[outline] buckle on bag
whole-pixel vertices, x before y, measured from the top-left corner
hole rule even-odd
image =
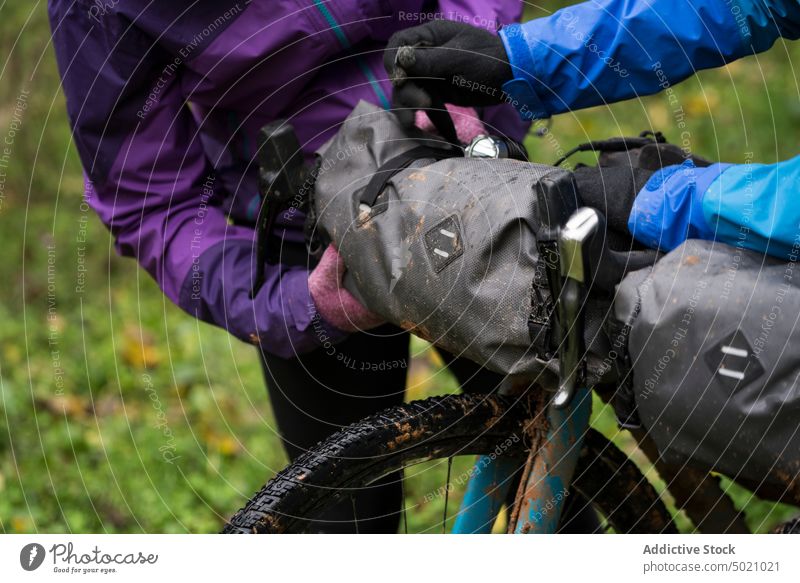
[[[596,210],[586,207],[579,207],[580,200],[573,175],[567,171],[555,170],[536,182],[539,224],[536,235],[538,249],[545,268],[553,306],[550,314],[551,332],[557,345],[559,379],[558,388],[553,400],[554,407],[561,409],[569,405],[584,377],[584,305],[586,300],[589,265],[587,259],[594,236],[601,228],[602,218]]]
[[[571,401],[583,376],[584,344],[584,307],[586,299],[586,286],[588,271],[586,261],[586,250],[601,223],[599,213],[593,208],[583,207],[576,210],[559,233],[558,246],[560,264],[561,292],[557,300],[558,323],[561,333],[561,342],[559,346],[559,386],[552,404],[559,409],[567,407]]]

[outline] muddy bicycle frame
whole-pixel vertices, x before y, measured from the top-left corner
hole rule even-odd
[[[556,532],[576,467],[585,434],[589,427],[592,399],[590,390],[580,388],[567,408],[558,408],[549,403],[546,412],[546,434],[539,446],[532,448],[526,474],[521,477],[524,482],[520,505],[514,513],[517,520],[510,525],[509,531],[516,533],[544,534]],[[497,517],[514,483],[513,475],[519,470],[519,458],[511,458],[482,456],[476,463],[472,471],[463,500],[452,530],[452,534],[473,534],[490,533]]]

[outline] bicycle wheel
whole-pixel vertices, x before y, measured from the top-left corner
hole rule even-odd
[[[223,533],[303,533],[313,518],[345,497],[348,491],[363,487],[398,470],[421,462],[461,455],[490,454],[501,444],[505,444],[504,455],[526,456],[527,438],[509,440],[509,436],[526,436],[526,424],[534,415],[527,400],[489,395],[447,395],[394,407],[341,430],[301,456],[267,483],[225,526]],[[653,488],[624,453],[594,430],[590,430],[586,436],[573,484],[581,499],[595,507],[616,532],[676,532],[671,516]]]

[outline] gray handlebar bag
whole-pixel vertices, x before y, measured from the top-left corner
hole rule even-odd
[[[633,368],[633,390],[640,418],[668,462],[679,463],[691,460],[757,487],[774,486],[800,499],[800,355],[800,272],[797,265],[719,243],[690,240],[660,259],[652,269],[630,273],[619,286],[614,308],[618,319],[629,324],[628,348]]]
[[[404,129],[393,114],[363,102],[357,106],[334,137],[321,148],[313,203],[318,229],[336,245],[348,269],[345,285],[370,308],[387,320],[459,356],[464,356],[502,374],[551,377],[554,364],[534,354],[528,323],[532,307],[532,289],[539,265],[534,234],[535,200],[534,183],[547,173],[565,171],[546,166],[507,159],[452,158],[440,160],[421,158],[391,176],[373,204],[366,206],[360,198],[372,177],[388,161],[419,146],[445,147],[430,134]]]

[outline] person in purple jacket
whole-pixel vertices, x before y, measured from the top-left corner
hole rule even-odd
[[[267,267],[265,282],[253,298],[249,294],[256,269],[254,223],[260,204],[254,160],[258,128],[278,118],[286,118],[294,127],[307,158],[331,136],[360,99],[388,107],[391,88],[382,67],[382,50],[392,33],[430,18],[447,18],[494,29],[519,19],[522,4],[515,0],[384,0],[380,1],[278,0],[173,2],[50,0],[49,9],[54,45],[74,138],[85,172],[86,199],[112,233],[119,254],[135,257],[173,303],[200,319],[226,329],[237,338],[258,345],[279,432],[292,459],[343,425],[402,401],[408,357],[408,336],[385,324],[368,332],[359,331],[377,324],[372,313],[352,303],[339,286],[343,266],[332,254],[314,270],[304,248],[301,213],[281,217],[273,236],[281,242],[281,265]],[[401,481],[393,475],[320,518],[320,531],[392,532],[398,527]],[[493,389],[498,378],[472,364],[445,355],[465,388]],[[519,140],[526,128],[505,106],[483,108],[481,115],[489,126]]]

